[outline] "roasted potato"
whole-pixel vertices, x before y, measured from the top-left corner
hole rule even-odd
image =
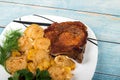
[[[36,66],[34,62],[30,61],[32,62],[28,62],[27,65],[28,70],[34,74],[35,74],[36,70]]]
[[[36,24],[33,24],[29,26],[28,27],[24,32],[25,36],[26,36],[34,40],[34,39],[43,37],[44,33],[44,31],[40,26]]]
[[[55,58],[54,60],[57,65],[65,67],[69,67],[71,70],[75,69],[75,62],[74,62],[69,58],[68,57],[63,55],[60,55],[56,57]]]
[[[63,67],[56,65],[53,66],[51,66],[48,70],[52,78],[52,80],[70,80],[72,76],[70,68],[68,71],[68,68]]]
[[[27,64],[26,57],[25,56],[22,56],[18,57],[11,57],[6,60],[6,68],[8,71],[8,72],[12,74],[16,71],[27,68]]]
[[[50,40],[47,38],[38,38],[34,40],[34,44],[33,45],[35,49],[42,49],[47,51],[50,45]]]
[[[25,51],[33,48],[33,44],[32,46],[33,40],[25,36],[23,36],[19,38],[18,43],[20,50],[20,51],[25,52]]]
[[[15,57],[22,55],[21,54],[21,53],[16,50],[14,52],[13,50],[11,54],[13,54],[10,56]]]

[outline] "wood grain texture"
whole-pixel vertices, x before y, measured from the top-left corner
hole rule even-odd
[[[68,10],[59,9],[44,7],[36,6],[32,5],[16,4],[10,3],[6,3],[0,2],[0,26],[5,26],[9,23],[16,18],[27,15],[35,14],[44,15],[53,15],[66,17],[71,18],[78,20],[86,24],[93,30],[97,37],[99,39],[111,41],[120,42],[120,17],[112,16],[108,15],[104,15],[93,13],[84,12]],[[95,75],[94,74],[93,80],[120,80],[120,76],[119,78],[120,72],[120,49],[120,45],[118,44],[107,43],[103,42],[99,42],[98,44],[99,50],[98,62]],[[23,1],[14,0],[12,1],[17,1],[21,3],[23,2]],[[0,33],[2,32],[3,28],[0,28]],[[24,1],[26,4],[27,2],[28,1]],[[34,4],[34,1],[33,3],[30,4]],[[101,74],[97,73],[100,72]],[[31,0],[29,1],[32,2]],[[37,4],[36,1],[35,3]],[[68,4],[63,4],[66,5]],[[44,0],[40,0],[42,1]],[[48,4],[47,2],[46,4]],[[44,3],[43,5],[45,5]],[[66,8],[68,8],[67,6]],[[119,13],[118,11],[117,13]],[[54,3],[54,0],[53,1]],[[57,3],[57,0],[56,1]]]
[[[120,62],[120,52],[119,48],[120,50],[120,45],[116,44],[112,44],[108,43],[98,42],[98,47],[99,53],[98,57],[99,55],[98,60],[98,62],[96,70],[96,72],[100,72],[108,74],[108,75],[105,76],[111,76],[111,74],[113,74],[115,78],[116,76],[116,78],[119,77],[120,79],[120,64],[119,66]],[[97,74],[96,73],[96,78],[97,76],[98,75],[98,76],[102,74]],[[104,80],[109,80],[107,79],[101,79]],[[112,80],[117,80],[115,79],[109,79]],[[101,78],[103,77],[98,77]]]
[[[36,14],[40,14],[45,15],[45,14],[49,15],[53,15],[66,17],[76,19],[81,21],[89,26],[95,33],[98,39],[106,40],[111,41],[120,42],[120,35],[117,34],[120,34],[120,28],[119,30],[120,26],[119,28],[120,22],[120,18],[118,17],[109,16],[101,15],[92,14],[83,12],[81,13],[82,12],[72,11],[62,10],[49,8],[34,6],[30,6],[15,4],[4,3],[0,3],[0,15],[2,15],[0,19],[1,24],[0,24],[1,26],[5,26],[14,19],[25,15]]]
[[[100,74],[96,73],[95,74],[92,80],[120,80],[120,77],[113,76],[104,74]]]
[[[70,9],[83,11],[94,12],[105,14],[110,14],[118,16],[120,16],[120,1],[118,0],[104,0],[106,1],[100,0],[0,0],[0,1],[7,2],[5,1],[12,2],[27,4],[35,5],[44,6],[54,7],[61,8]]]

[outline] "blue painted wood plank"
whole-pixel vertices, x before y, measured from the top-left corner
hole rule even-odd
[[[96,70],[96,72],[100,72],[109,74],[113,75],[111,74],[115,75],[119,75],[120,77],[120,52],[119,48],[120,50],[120,45],[116,44],[112,44],[108,43],[98,42],[98,47],[99,53],[98,58],[98,62]]]
[[[6,1],[19,3],[28,4],[36,5],[45,6],[53,7],[64,8],[77,10],[88,11],[93,12],[104,13],[108,14],[119,15],[120,17],[120,1],[118,0],[103,0],[105,1],[99,0],[68,0],[70,1],[66,0],[3,0]],[[4,1],[2,0],[0,0],[0,1]]]
[[[120,35],[117,34],[120,34],[120,18],[118,17],[107,16],[101,15],[91,14],[85,13],[81,13],[74,11],[59,10],[59,9],[46,8],[34,6],[33,8],[33,6],[29,6],[14,4],[0,3],[0,15],[2,15],[0,19],[0,25],[3,26],[7,25],[10,22],[14,19],[25,15],[36,14],[42,14],[46,15],[44,14],[51,15],[62,16],[75,19],[79,20],[83,22],[89,26],[95,33],[98,39],[113,41],[120,42]]]
[[[96,73],[93,78],[92,80],[120,80],[120,77],[107,75],[102,74],[98,74]]]
[[[7,25],[10,22],[14,19],[18,17],[20,17],[24,15],[35,14],[41,14],[54,15],[67,17],[79,20],[83,22],[89,26],[95,33],[98,39],[108,40],[111,41],[115,41],[120,42],[120,23],[120,18],[118,17],[106,16],[102,15],[98,15],[85,13],[81,13],[74,11],[59,10],[59,9],[46,8],[35,6],[30,6],[15,4],[0,3],[0,15],[2,15],[0,19],[0,25],[3,26]],[[120,53],[120,45],[114,44],[109,43],[99,42],[99,54],[97,67],[96,72],[99,72],[109,74],[120,75],[120,71],[119,73],[120,67],[120,58],[119,60]],[[95,74],[94,79],[95,80],[103,80],[105,78],[105,80],[117,80],[119,79],[112,76],[106,76],[98,74]],[[103,77],[105,77],[104,78],[100,78]]]

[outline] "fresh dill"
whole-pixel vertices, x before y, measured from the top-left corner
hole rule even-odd
[[[10,55],[13,50],[18,50],[19,49],[18,42],[19,37],[22,35],[20,31],[21,30],[13,30],[9,32],[5,35],[5,39],[3,43],[3,46],[0,46],[0,64],[4,66],[4,64],[6,60]]]

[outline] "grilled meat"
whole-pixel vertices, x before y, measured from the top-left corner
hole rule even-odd
[[[81,63],[83,58],[83,54],[85,47],[85,46],[87,39],[88,34],[87,33],[87,28],[83,23],[76,21],[74,22],[66,22],[58,23],[56,22],[54,23],[46,29],[44,30],[45,34],[44,36],[50,39],[51,43],[50,49],[50,53],[53,55],[57,55],[61,54],[66,55],[69,57],[73,58],[74,59],[78,62]]]

